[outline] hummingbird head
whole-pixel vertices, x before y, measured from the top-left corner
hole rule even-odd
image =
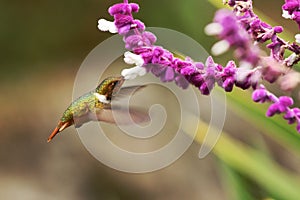
[[[125,80],[123,76],[113,76],[105,79],[100,83],[96,89],[96,92],[102,95],[106,96],[107,100],[111,100],[112,96],[116,94],[120,89]]]

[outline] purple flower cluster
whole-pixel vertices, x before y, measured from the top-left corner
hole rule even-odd
[[[138,4],[132,3],[120,3],[118,4],[113,5],[115,6],[110,7],[108,11],[110,15],[114,17],[115,19],[115,24],[118,30],[118,33],[122,35],[124,35],[128,33],[132,28],[136,28],[139,29],[144,30],[145,28],[144,24],[140,21],[138,20],[134,20],[132,16],[132,12],[138,12],[139,8]]]
[[[214,22],[221,26],[220,31],[218,35],[220,39],[224,40],[228,42],[230,46],[236,49],[235,52],[236,57],[241,61],[244,61],[250,63],[254,66],[258,63],[259,59],[259,50],[257,46],[253,45],[252,39],[250,38],[245,29],[242,28],[239,23],[237,18],[231,11],[224,9],[217,11],[214,18]]]
[[[161,77],[162,81],[169,81],[175,78],[175,80],[181,88],[186,88],[188,83],[184,80],[186,80],[191,84],[198,88],[203,95],[208,95],[215,85],[216,83],[223,88],[228,92],[232,91],[234,85],[243,89],[247,89],[251,86],[255,88],[258,82],[258,78],[254,78],[256,75],[256,71],[250,71],[246,72],[245,78],[238,80],[238,73],[239,71],[233,61],[228,62],[228,64],[224,67],[219,64],[215,63],[212,57],[208,57],[205,63],[199,62],[195,62],[189,58],[182,60],[173,56],[173,54],[159,46],[154,46],[150,47],[143,47],[135,49],[134,53],[139,55],[143,58],[146,69],[151,72],[155,75]],[[173,69],[182,76],[176,76],[173,73],[171,69]],[[183,76],[186,78],[183,80]],[[177,80],[180,78],[180,82]]]
[[[300,55],[300,47],[295,43],[290,43],[277,36],[277,34],[283,32],[283,27],[279,26],[272,27],[272,26],[262,21],[253,11],[252,4],[252,0],[229,0],[228,5],[234,8],[234,13],[236,14],[238,21],[248,33],[252,38],[255,41],[262,43],[269,41],[272,42],[266,46],[271,50],[270,56],[278,62],[287,66],[290,67],[298,63],[300,59],[299,56],[294,55]],[[299,0],[286,0],[286,2],[283,6],[283,10],[287,12],[296,19],[300,21],[299,14]],[[285,50],[288,50],[294,53],[289,58],[284,59]]]
[[[257,69],[261,75],[263,79],[272,83],[277,80],[280,76],[284,75],[287,71],[284,66],[290,67],[299,62],[300,48],[295,42],[291,44],[278,37],[278,33],[282,33],[283,27],[279,26],[272,27],[272,26],[260,20],[258,16],[253,11],[251,0],[228,0],[228,5],[234,8],[234,12],[236,16],[236,24],[232,24],[224,17],[226,13],[216,14],[215,20],[221,24],[224,29],[230,30],[229,26],[236,32],[231,34],[233,38],[237,38],[238,32],[242,32],[238,28],[242,27],[246,31],[253,41],[261,43],[270,42],[266,47],[270,49],[270,57],[261,57],[257,64],[261,67],[254,66],[254,69]],[[259,86],[253,93],[253,101],[262,103],[267,101],[272,102],[266,114],[269,118],[270,117],[276,114],[285,113],[284,118],[291,124],[297,122],[297,129],[300,133],[300,109],[296,108],[291,109],[290,106],[294,103],[291,97],[283,96],[278,98],[273,94],[269,92],[262,86]],[[296,20],[299,25],[300,20],[299,10],[300,0],[287,0],[282,9],[288,12],[283,14],[290,15],[292,19]],[[251,56],[252,52],[247,45],[244,45],[245,54],[249,53]],[[284,55],[287,49],[293,53],[286,59]],[[288,85],[295,85],[299,81],[290,79]],[[244,36],[243,44],[247,44],[247,37]],[[224,39],[221,32],[218,36],[222,39]],[[226,23],[221,23],[219,22],[223,20],[228,22]],[[237,56],[240,61],[242,59]],[[218,17],[219,14],[223,17],[219,17]],[[230,18],[233,22],[233,17]],[[216,20],[219,18],[222,20]],[[234,45],[230,45],[236,48]],[[251,76],[255,78],[255,75]]]
[[[204,64],[200,62],[195,62],[189,58],[183,60],[174,56],[171,52],[159,46],[155,46],[156,37],[150,32],[145,32],[145,26],[140,21],[136,20],[132,17],[132,12],[138,12],[138,4],[129,4],[125,2],[125,3],[116,4],[109,8],[109,13],[115,18],[114,22],[118,30],[119,34],[123,35],[126,48],[141,56],[144,61],[144,66],[148,72],[152,73],[164,82],[175,81],[176,84],[182,88],[187,88],[189,83],[199,88],[202,94],[208,95],[215,85],[216,83],[220,86],[224,88],[226,92],[232,91],[234,85],[235,85],[243,89],[256,86],[258,79],[253,79],[254,72],[249,71],[243,80],[237,80],[237,75],[238,71],[234,62],[229,62],[226,67],[216,64],[210,56]],[[239,54],[241,59],[254,64],[258,61],[257,49],[252,45],[244,32],[239,32],[235,35],[230,35],[237,32],[235,31],[243,29],[233,28],[228,31],[228,24],[236,26],[235,16],[226,12],[227,17],[223,18],[224,14],[220,11],[219,14],[216,18],[216,21],[220,23],[225,27],[222,32],[222,37],[227,40],[232,45],[236,46],[239,50],[237,54]],[[253,53],[245,52],[245,48]]]
[[[143,47],[135,49],[133,53],[140,55],[144,60],[144,64],[147,70],[152,72],[155,75],[161,78],[162,81],[166,81],[175,80],[175,81],[179,87],[186,88],[189,83],[195,86],[200,90],[202,94],[208,95],[214,86],[216,81],[221,78],[222,67],[214,63],[213,58],[209,57],[205,65],[200,62],[195,62],[189,58],[185,60],[178,58],[174,57],[172,53],[165,49],[161,47],[157,46],[153,46],[149,47]],[[229,76],[224,76],[225,77],[231,78]],[[175,75],[173,71],[177,72]]]
[[[144,66],[148,71],[152,72],[155,76],[160,77],[161,81],[166,82],[174,81],[180,87],[184,89],[188,87],[188,83],[184,77],[179,73],[172,68],[170,63],[173,59],[173,54],[167,51],[162,48],[153,45],[156,41],[156,37],[153,33],[146,31],[144,24],[140,21],[133,18],[132,12],[138,12],[139,8],[138,4],[133,3],[129,3],[125,1],[122,3],[116,4],[109,8],[110,15],[114,17],[114,22],[118,30],[118,34],[123,35],[123,40],[125,43],[125,47],[129,50],[131,50],[138,55],[142,56],[144,60]]]
[[[129,50],[133,50],[136,48],[143,46],[149,46],[153,45],[156,41],[156,36],[150,32],[145,31],[145,25],[139,20],[133,18],[132,13],[133,12],[138,12],[139,8],[138,4],[134,3],[130,3],[124,2],[126,3],[119,3],[112,6],[108,10],[110,15],[114,17],[114,22],[119,34],[124,36],[124,38],[123,39],[126,45],[125,47]]]
[[[298,0],[285,0],[285,4],[282,7],[283,11],[287,11],[285,12],[284,12],[283,16],[287,18],[293,19],[298,25],[300,30],[300,1]]]
[[[295,44],[290,45],[276,35],[284,30],[280,26],[273,27],[263,22],[253,13],[251,0],[231,0],[227,3],[234,8],[235,15],[228,11],[222,10],[218,11],[215,17],[213,26],[217,25],[217,29],[210,32],[217,33],[222,41],[235,49],[235,54],[241,65],[238,69],[234,61],[229,61],[225,67],[219,64],[215,63],[212,57],[208,57],[205,63],[196,62],[187,57],[185,60],[175,57],[171,52],[159,46],[155,46],[156,37],[153,33],[145,31],[145,25],[140,21],[133,18],[132,12],[138,12],[139,8],[137,4],[124,0],[124,3],[116,4],[109,8],[109,12],[114,18],[114,23],[115,27],[110,27],[110,23],[99,26],[104,30],[117,30],[119,34],[123,36],[123,40],[126,48],[132,52],[127,59],[132,63],[136,63],[137,65],[132,72],[136,73],[143,67],[149,72],[160,78],[164,82],[174,81],[179,87],[186,89],[190,83],[198,88],[202,94],[208,95],[216,84],[223,88],[228,92],[232,91],[233,87],[235,86],[245,89],[252,87],[254,90],[252,98],[256,102],[272,102],[267,112],[267,116],[270,117],[276,114],[285,113],[284,118],[291,124],[296,122],[298,132],[300,132],[300,109],[296,108],[290,108],[293,104],[293,100],[289,97],[284,96],[278,98],[274,95],[266,90],[262,85],[258,88],[258,83],[261,77],[268,81],[273,82],[282,74],[281,70],[275,69],[273,63],[280,65],[285,62],[292,65],[298,62],[298,56],[289,59],[291,60],[286,61],[283,56],[285,49],[289,49],[296,54],[300,54],[300,47]],[[271,49],[271,57],[260,57],[258,48],[252,41],[263,43],[269,40],[272,42],[266,47]],[[131,78],[130,69],[123,73]]]
[[[300,109],[298,108],[290,108],[293,104],[294,103],[292,98],[287,96],[282,96],[278,98],[273,94],[266,90],[264,86],[262,84],[260,87],[253,92],[252,97],[253,101],[263,103],[267,101],[272,102],[267,111],[266,116],[270,117],[276,115],[274,114],[279,114],[283,113],[284,114],[283,118],[287,120],[289,124],[297,123],[297,131],[300,132]]]
[[[272,83],[281,75],[282,75],[281,70],[278,69],[278,65],[270,65],[270,63],[277,63],[278,59],[282,60],[284,49],[277,45],[284,45],[280,39],[279,40],[276,34],[282,31],[282,28],[278,26],[274,28],[263,22],[258,19],[258,17],[253,15],[250,11],[247,6],[243,9],[240,8],[239,13],[243,12],[244,15],[235,16],[231,11],[223,9],[218,11],[215,16],[213,26],[207,25],[206,31],[210,34],[209,32],[216,33],[223,42],[225,40],[229,45],[227,46],[235,49],[235,56],[240,62],[242,68],[242,63],[250,64],[252,68],[256,68],[259,64],[261,67],[256,74],[260,76],[264,79]],[[260,57],[260,50],[258,46],[253,44],[253,39],[258,42],[265,42],[269,40],[275,41],[270,43],[267,47],[271,48],[271,56],[267,57]],[[232,1],[230,5],[248,5],[246,1],[241,1],[245,4],[236,4],[240,1]],[[214,29],[219,27],[219,31],[212,31],[208,29]],[[246,89],[245,84],[240,87]],[[253,86],[255,86],[255,82],[259,80],[255,80]],[[221,45],[219,48],[223,48]],[[266,60],[271,62],[265,62]],[[238,83],[237,86],[241,86]],[[256,77],[257,79],[261,77]],[[250,77],[246,77],[249,79]]]

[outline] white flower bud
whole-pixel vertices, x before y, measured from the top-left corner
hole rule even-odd
[[[122,76],[127,80],[131,80],[137,77],[138,76],[142,76],[146,74],[146,69],[144,67],[138,66],[133,67],[128,69],[123,69],[121,73]]]
[[[130,64],[134,64],[138,66],[142,66],[144,63],[144,61],[142,57],[141,56],[128,51],[124,53],[124,59],[125,63]]]
[[[290,15],[288,11],[284,10],[283,9],[282,17],[286,19],[292,19],[292,15]]]
[[[223,29],[223,27],[218,23],[211,23],[207,25],[204,29],[205,33],[208,35],[217,35],[221,33]]]
[[[213,45],[211,49],[212,54],[216,56],[220,55],[224,53],[229,50],[230,46],[229,42],[226,41],[226,40],[222,40],[218,42]]]
[[[115,26],[114,22],[108,21],[105,19],[101,19],[99,20],[98,21],[98,29],[102,31],[109,31],[111,33],[117,33],[118,31],[116,26]]]

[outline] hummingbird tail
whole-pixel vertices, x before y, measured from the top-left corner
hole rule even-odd
[[[47,142],[49,143],[58,133],[62,131],[69,126],[73,124],[69,122],[59,122],[58,126],[55,128],[48,138]]]

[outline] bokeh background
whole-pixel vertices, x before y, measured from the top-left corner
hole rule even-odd
[[[76,73],[84,59],[93,48],[111,35],[97,30],[97,22],[99,18],[111,19],[107,12],[107,7],[120,1],[95,0],[30,1],[14,1],[2,0],[0,4],[0,44],[1,48],[0,61],[1,70],[0,77],[1,104],[0,127],[0,199],[21,199],[25,200],[42,199],[64,200],[69,199],[106,199],[110,200],[125,199],[249,199],[295,199],[299,198],[300,174],[300,138],[292,126],[286,126],[284,121],[278,118],[268,119],[263,118],[266,107],[252,103],[249,93],[238,90],[228,96],[228,113],[223,134],[215,150],[203,159],[197,158],[201,139],[195,142],[181,158],[168,167],[158,171],[144,174],[129,174],[110,169],[93,158],[81,143],[74,128],[70,128],[48,145],[46,140],[63,111],[72,99],[73,85]],[[135,17],[141,19],[148,26],[162,27],[177,30],[193,38],[208,50],[216,40],[203,34],[203,29],[213,18],[216,7],[207,0],[166,1],[151,0],[153,1],[137,1],[142,9]],[[297,27],[294,23],[281,19],[281,7],[283,1],[273,1],[261,0],[255,2],[256,8],[274,21],[290,31],[296,33]],[[214,59],[224,65],[230,58],[230,53]],[[204,108],[208,99],[204,97],[198,100]],[[273,91],[280,93],[276,86]]]

